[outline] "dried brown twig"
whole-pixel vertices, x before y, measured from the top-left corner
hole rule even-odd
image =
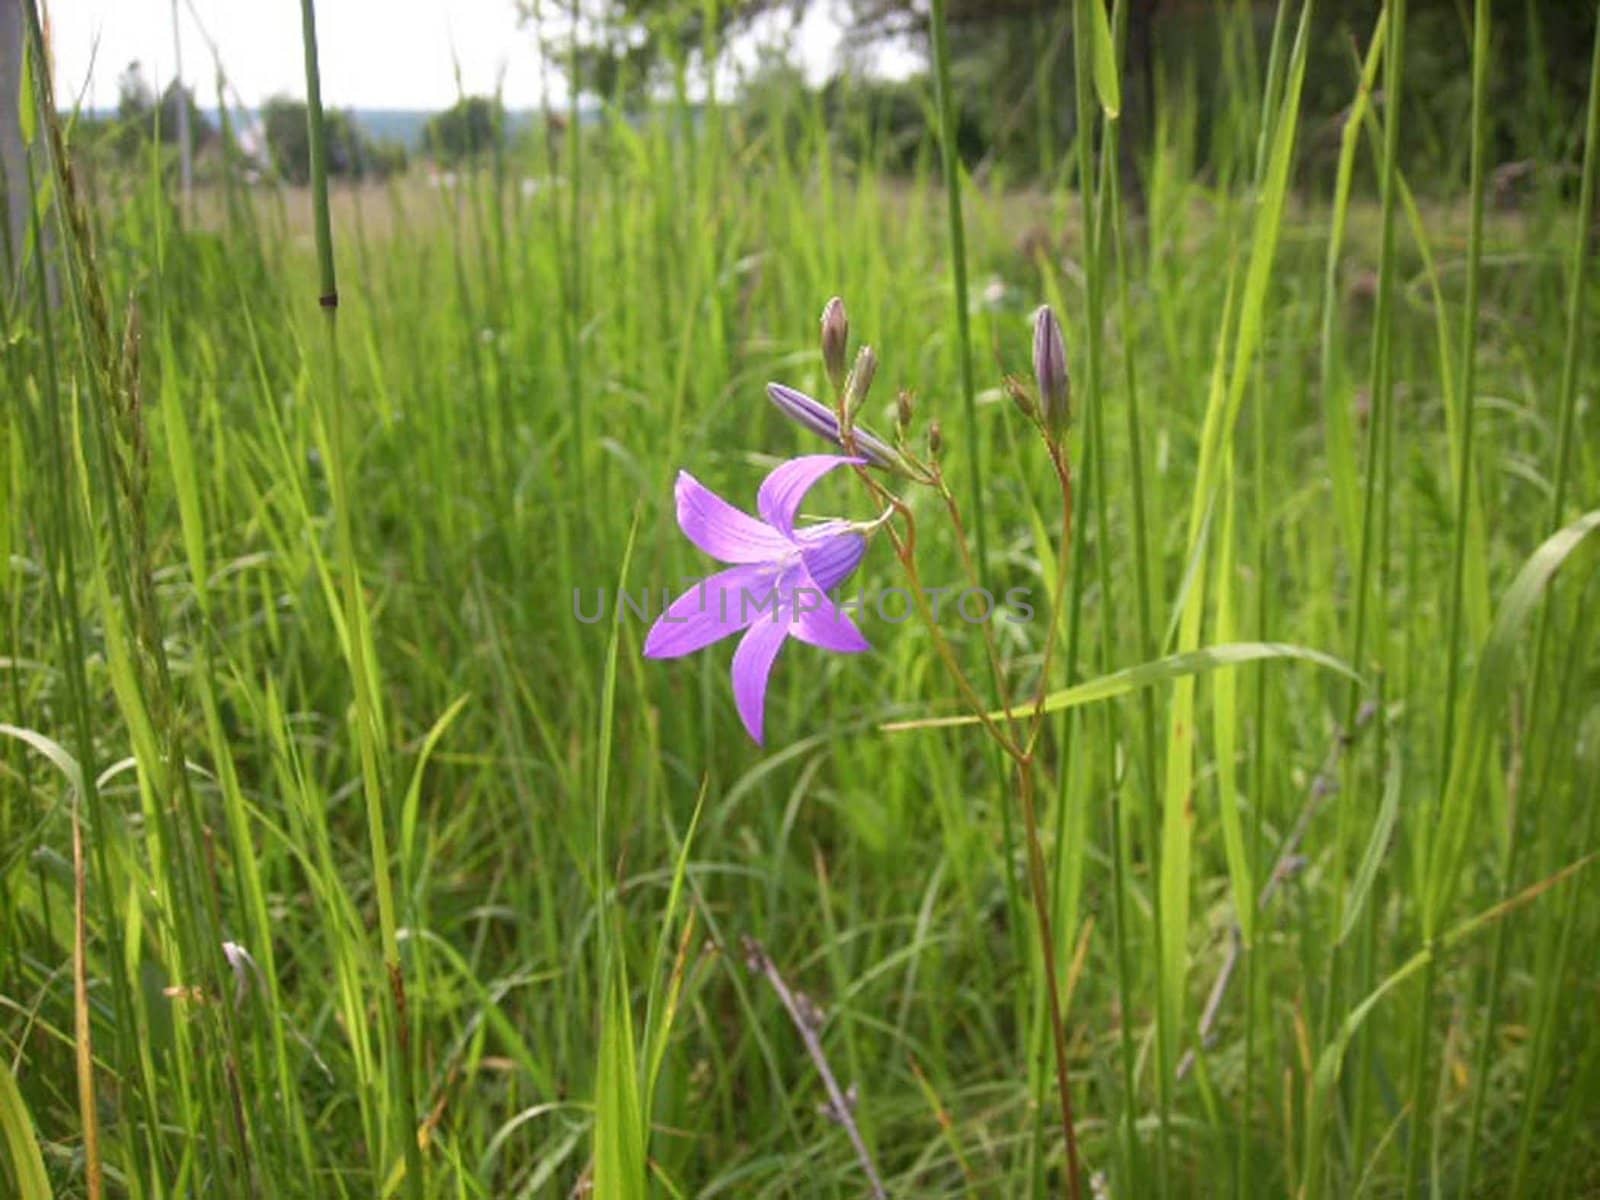
[[[829,1099],[820,1111],[844,1128],[871,1186],[875,1200],[887,1200],[887,1193],[854,1118],[857,1093],[854,1083],[847,1089],[841,1089],[823,1051],[819,1034],[825,1020],[824,1012],[804,993],[791,989],[761,943],[749,936],[742,936],[741,943],[748,969],[766,979],[787,1011],[824,1083]]]

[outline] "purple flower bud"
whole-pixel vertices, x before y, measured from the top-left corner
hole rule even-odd
[[[846,384],[845,363],[848,335],[848,320],[842,299],[836,296],[828,301],[821,318],[821,348],[826,374],[836,394],[842,392]]]
[[[1067,367],[1064,341],[1058,321],[1050,307],[1044,304],[1035,312],[1033,336],[1033,365],[1039,391],[1042,414],[1047,428],[1053,438],[1059,438],[1070,422],[1070,380]]]
[[[845,445],[836,413],[810,396],[784,384],[768,383],[767,392],[774,405],[788,417],[812,432],[838,446]],[[864,428],[855,428],[852,432],[854,451],[873,465],[910,477],[916,477],[903,457],[880,438]]]

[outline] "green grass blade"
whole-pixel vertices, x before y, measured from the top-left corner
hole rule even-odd
[[[1182,679],[1263,660],[1284,659],[1309,662],[1352,679],[1357,678],[1346,663],[1317,650],[1285,643],[1247,642],[1218,645],[1177,654],[1103,675],[1073,686],[1048,693],[1044,701],[1044,712],[1055,713],[1111,699],[1164,682]],[[880,727],[888,733],[979,724],[980,718],[969,714],[958,716],[925,718],[887,723]],[[1003,709],[987,714],[989,720],[1004,719]]]
[[[1253,946],[1255,903],[1255,889],[1240,811],[1241,797],[1237,790],[1238,713],[1236,673],[1227,670],[1216,673],[1212,681],[1212,714],[1216,759],[1217,800],[1236,922],[1245,947]],[[1216,550],[1215,607],[1215,635],[1224,645],[1229,644],[1237,629],[1234,594],[1234,576],[1236,569],[1236,544],[1233,453],[1230,449],[1225,459],[1223,475],[1223,519]]]
[[[1548,539],[1528,558],[1503,596],[1488,637],[1477,653],[1477,666],[1462,705],[1460,729],[1442,799],[1422,899],[1423,936],[1433,938],[1458,888],[1461,859],[1474,821],[1475,805],[1500,721],[1509,699],[1516,654],[1524,627],[1540,605],[1555,576],[1600,525],[1600,510],[1594,510],[1574,521]]]
[[[648,1115],[652,1110],[654,1097],[665,1057],[682,982],[681,963],[677,963],[658,1004],[657,990],[662,987],[662,973],[666,960],[671,934],[681,902],[690,853],[704,808],[707,789],[703,784],[676,859],[666,902],[661,917],[661,929],[652,963],[650,978],[651,995],[645,1028],[645,1043],[648,1049],[648,1063],[644,1089],[643,1110]],[[684,936],[688,937],[693,921],[685,926]]]
[[[1089,0],[1092,19],[1093,78],[1098,98],[1107,119],[1115,120],[1119,117],[1122,105],[1116,49],[1103,0]]]
[[[19,1090],[9,1062],[0,1057],[0,1129],[8,1154],[9,1173],[16,1188],[17,1200],[48,1200],[53,1195],[30,1114]]]
[[[648,1195],[647,1185],[644,1118],[625,968],[619,955],[605,986],[606,999],[602,1009],[595,1098],[593,1183],[595,1196],[625,1200],[641,1200]]]
[[[1381,868],[1400,812],[1402,772],[1400,757],[1396,756],[1390,759],[1382,800],[1371,833],[1354,877],[1337,941],[1343,943],[1354,930]]]

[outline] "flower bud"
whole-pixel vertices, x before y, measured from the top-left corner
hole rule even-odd
[[[902,441],[909,430],[913,414],[913,396],[908,390],[901,388],[897,394],[895,409],[896,429]]]
[[[815,434],[840,447],[845,444],[837,413],[815,399],[786,385],[769,382],[767,390],[771,402],[789,418]],[[864,428],[855,428],[850,431],[855,451],[874,465],[908,477],[914,476],[904,457],[871,431]]]
[[[844,411],[852,421],[866,399],[877,370],[877,357],[871,346],[863,346],[859,351],[844,387]]]
[[[1070,386],[1064,342],[1058,321],[1047,304],[1037,310],[1034,317],[1033,362],[1039,393],[1042,414],[1048,431],[1053,438],[1059,438],[1070,422]]]
[[[942,428],[938,420],[932,420],[929,425],[927,438],[929,455],[933,458],[938,458],[943,448]]]
[[[845,360],[848,336],[848,321],[842,299],[836,296],[828,301],[821,318],[821,348],[826,374],[836,394],[842,392],[845,386]]]

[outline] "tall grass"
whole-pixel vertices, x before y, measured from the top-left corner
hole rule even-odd
[[[1067,1194],[1042,960],[1017,897],[1016,787],[958,712],[927,636],[865,612],[873,654],[836,658],[796,645],[775,669],[765,751],[748,742],[728,697],[726,652],[646,664],[635,612],[707,566],[676,531],[670,481],[681,467],[744,505],[774,459],[815,449],[764,401],[768,378],[824,392],[814,321],[834,293],[882,362],[866,422],[891,427],[896,385],[915,392],[915,436],[942,422],[957,490],[982,496],[985,586],[1049,594],[1065,552],[1071,592],[1050,654],[1046,621],[995,623],[994,707],[1050,670],[1051,716],[1036,751],[1049,904],[1082,1171],[1112,1195],[1589,1195],[1600,1185],[1597,870],[1595,536],[1600,506],[1592,234],[1600,125],[1597,39],[1576,186],[1552,170],[1516,212],[1491,206],[1483,131],[1502,5],[1474,8],[1470,175],[1424,188],[1406,146],[1402,5],[1355,34],[1343,122],[1330,131],[1303,121],[1310,6],[1286,1],[1260,45],[1245,4],[1216,18],[1225,105],[1202,124],[1192,80],[1164,75],[1137,205],[1121,169],[1124,6],[1078,0],[1069,25],[1078,142],[1054,149],[1072,188],[1003,190],[964,178],[932,129],[907,175],[837,157],[817,104],[695,120],[686,85],[639,120],[614,103],[435,192],[419,177],[361,191],[198,185],[188,217],[154,147],[135,181],[91,174],[30,50],[31,227],[23,274],[4,292],[0,673],[0,1194],[41,1195],[532,1195],[860,1196],[865,1152],[894,1196]],[[1029,310],[1048,300],[1063,317],[1074,378],[1072,546],[1061,548],[1056,474],[998,384],[1029,367]],[[786,1004],[745,967],[744,935],[821,1014],[811,1031],[855,1108],[847,1130]],[[960,550],[919,508],[918,572],[930,586],[963,579]],[[986,654],[980,632],[946,612],[942,627],[963,660]],[[829,483],[814,507],[869,519],[856,496]],[[1326,196],[1298,168],[1332,150],[1336,180]],[[878,547],[862,567],[868,588],[900,583]]]

